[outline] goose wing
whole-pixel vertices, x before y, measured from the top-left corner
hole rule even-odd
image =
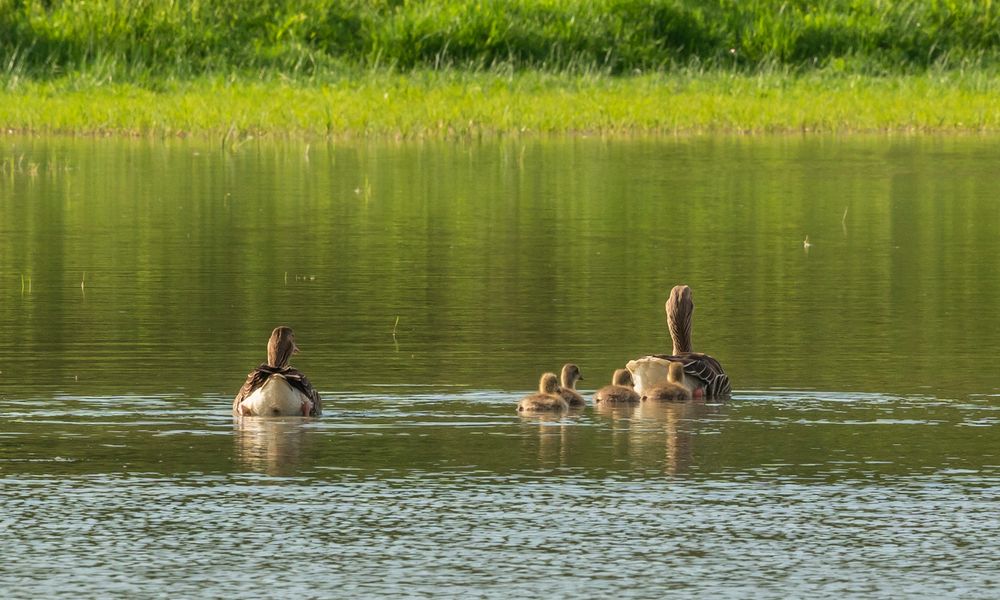
[[[302,372],[292,367],[288,367],[281,371],[281,373],[288,383],[311,399],[313,405],[309,416],[320,416],[322,412],[322,400],[318,392]]]
[[[266,382],[275,371],[265,363],[251,371],[247,376],[246,380],[233,401],[233,412],[237,415],[242,415],[241,408],[241,403]]]

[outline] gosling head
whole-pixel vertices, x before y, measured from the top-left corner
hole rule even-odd
[[[269,366],[279,368],[283,368],[287,366],[293,353],[299,352],[299,349],[295,343],[295,338],[293,330],[286,326],[279,326],[272,331],[267,347],[267,361]]]
[[[543,394],[558,394],[560,390],[559,382],[557,376],[553,373],[546,373],[541,376],[539,386],[539,392]]]
[[[677,384],[683,384],[684,372],[683,365],[679,362],[672,361],[669,365],[668,370],[668,381]]]
[[[561,385],[567,388],[574,389],[577,381],[584,380],[578,366],[574,364],[565,364],[562,369],[561,374]]]
[[[632,388],[634,384],[631,373],[626,369],[618,369],[614,372],[612,381],[613,385],[616,385],[624,387]]]

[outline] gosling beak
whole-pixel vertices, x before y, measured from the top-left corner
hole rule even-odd
[[[293,344],[292,354],[296,354],[300,352],[300,349],[297,347],[298,346]]]

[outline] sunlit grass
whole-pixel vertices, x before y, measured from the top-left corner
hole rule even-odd
[[[631,73],[638,69],[663,71],[684,65],[757,69],[769,63],[805,69],[836,64],[867,72],[910,72],[934,66],[953,67],[997,63],[1000,56],[1000,5],[992,1],[922,0],[523,0],[289,0],[166,2],[155,0],[0,0],[0,72],[35,77],[78,71],[114,73],[115,79],[170,76],[189,77],[213,72],[270,70],[296,76],[322,73],[335,64],[366,68],[421,69],[457,68],[479,70],[504,66],[552,71]]]
[[[420,71],[403,74],[378,72],[323,83],[268,79],[203,78],[167,83],[155,90],[131,84],[95,83],[71,77],[43,82],[23,82],[0,93],[0,127],[16,132],[214,137],[233,150],[248,136],[430,138],[581,133],[616,135],[656,133],[737,132],[1000,131],[1000,78],[988,72],[931,71],[917,75],[880,77],[817,71],[804,74],[775,71],[753,75],[720,71],[688,72],[620,77],[529,72],[517,74]]]
[[[174,136],[216,136],[222,146],[235,151],[251,136],[382,137],[421,138],[590,132],[606,135],[653,132],[880,131],[979,131],[999,129],[996,102],[1000,69],[1000,3],[933,0],[872,1],[699,0],[289,0],[172,2],[103,0],[0,1],[0,127],[15,131]]]

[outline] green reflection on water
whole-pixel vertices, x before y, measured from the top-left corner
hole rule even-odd
[[[696,291],[695,347],[721,358],[739,390],[795,388],[965,396],[997,390],[995,376],[982,362],[1000,353],[998,270],[1000,211],[995,192],[1000,140],[993,138],[699,138],[672,140],[538,140],[475,144],[244,145],[236,154],[189,142],[4,138],[0,160],[24,156],[0,176],[0,331],[5,395],[167,393],[234,394],[247,370],[262,359],[267,333],[279,322],[295,327],[303,352],[296,361],[322,392],[364,390],[379,384],[510,390],[531,390],[540,372],[576,361],[594,389],[630,357],[670,349],[661,308],[671,285],[686,282]]]

